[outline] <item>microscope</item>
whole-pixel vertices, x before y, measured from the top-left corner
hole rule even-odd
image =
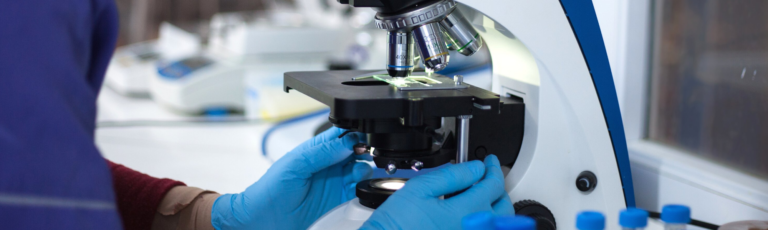
[[[452,0],[338,0],[353,7],[370,7],[376,11],[375,21],[377,28],[388,31],[387,63],[382,63],[386,70],[368,71],[363,70],[284,73],[284,91],[296,90],[330,107],[329,120],[334,126],[366,134],[368,149],[376,166],[394,176],[398,170],[418,170],[483,158],[495,154],[504,168],[506,189],[515,204],[516,213],[533,217],[540,229],[573,229],[577,212],[585,210],[597,210],[607,214],[608,226],[616,226],[618,210],[635,205],[625,139],[617,98],[599,26],[590,0],[475,0],[463,3]],[[309,229],[357,229],[381,203],[405,183],[405,179],[392,177],[358,182],[356,198],[330,211],[313,224]],[[437,72],[446,68],[452,55],[470,56],[479,52],[489,52],[492,69],[492,89],[484,89],[466,83],[461,75],[446,76]]]

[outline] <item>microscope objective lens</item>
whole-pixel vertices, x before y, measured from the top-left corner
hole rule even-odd
[[[426,68],[433,71],[439,71],[447,67],[449,60],[449,54],[443,38],[443,33],[438,22],[428,23],[417,28],[412,31],[413,36],[423,62]]]
[[[465,17],[461,14],[459,10],[454,10],[451,14],[447,15],[446,18],[439,22],[445,32],[448,43],[452,46],[451,50],[456,50],[464,56],[470,56],[479,50],[482,46],[482,39],[477,31],[470,24]]]
[[[390,31],[388,34],[388,48],[387,53],[388,57],[387,69],[388,74],[393,77],[407,77],[413,72],[414,66],[414,54],[413,41],[410,33],[404,32]]]

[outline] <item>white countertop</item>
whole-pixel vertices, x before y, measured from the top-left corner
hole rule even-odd
[[[302,122],[280,128],[271,135],[268,144],[269,159],[262,154],[261,143],[264,134],[274,123],[255,121],[239,121],[217,122],[175,114],[161,107],[149,99],[140,99],[121,96],[108,88],[104,88],[99,98],[98,127],[96,133],[96,144],[107,159],[155,177],[165,177],[181,181],[189,185],[224,193],[233,193],[240,192],[256,181],[266,172],[272,161],[302,142],[312,137],[314,131],[323,121],[327,120],[327,116],[317,116]]]

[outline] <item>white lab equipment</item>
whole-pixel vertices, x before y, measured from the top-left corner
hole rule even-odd
[[[368,57],[380,53],[384,46],[375,46],[369,33],[381,33],[381,31],[361,28],[354,28],[343,20],[331,20],[330,24],[317,22],[295,10],[276,9],[271,11],[242,13],[228,13],[215,15],[211,21],[211,31],[206,48],[202,51],[177,58],[163,60],[157,65],[159,75],[151,80],[151,90],[153,98],[158,102],[175,111],[190,114],[199,114],[210,109],[224,109],[237,112],[244,111],[249,119],[279,119],[319,109],[321,105],[306,97],[280,93],[283,72],[293,70],[327,70],[332,60],[347,56],[354,62],[349,63],[349,68],[365,68],[370,62],[382,60]],[[161,38],[161,40],[174,40],[173,37],[190,37],[183,33],[165,33],[171,38]],[[327,13],[329,18],[340,17],[339,13]]]
[[[110,88],[123,95],[133,97],[150,97],[150,80],[158,77],[157,70],[157,61],[163,59],[167,59],[171,60],[189,56],[194,54],[200,52],[201,40],[199,36],[185,31],[184,30],[169,23],[162,23],[159,30],[160,38],[157,40],[148,41],[133,44],[116,49],[108,67],[105,78],[105,85]]]
[[[158,52],[155,41],[138,43],[117,49],[114,54],[108,67],[105,78],[105,85],[119,93],[126,96],[137,97],[149,97],[149,85],[148,81],[156,75],[155,61],[159,59],[161,53]]]
[[[192,114],[197,114],[213,110],[228,110],[237,111],[243,109],[243,81],[244,67],[223,61],[215,61],[210,56],[196,55],[168,62],[159,62],[157,68],[158,76],[150,79],[150,85],[153,99],[158,103],[178,112]]]
[[[487,45],[492,69],[492,91],[497,95],[495,100],[524,102],[524,131],[520,148],[495,153],[501,159],[504,154],[514,154],[513,165],[505,172],[506,188],[518,211],[544,220],[537,224],[550,224],[552,228],[573,229],[576,215],[580,210],[595,210],[606,214],[607,226],[618,226],[618,211],[634,205],[634,197],[623,127],[610,68],[593,6],[589,1],[557,0],[528,1],[522,0],[501,1],[481,0],[461,2],[441,0],[425,2],[402,11],[402,17],[386,14],[377,16],[377,26],[390,32],[390,48],[401,44],[389,54],[409,54],[410,50],[398,40],[400,32],[445,19],[439,16],[459,11],[473,29],[459,29],[451,35],[455,44],[465,43],[451,55],[464,54],[462,48],[471,47],[471,52],[482,52],[480,48]],[[350,107],[376,109],[375,101],[357,92],[378,92],[377,99],[410,99],[402,109],[418,118],[421,114],[420,104],[432,103],[420,97],[436,100],[473,94],[477,111],[497,108],[482,102],[491,98],[462,82],[461,75],[452,79],[429,74],[401,79],[375,73],[348,72],[354,79],[342,79],[340,72],[319,73],[313,78],[312,73],[286,73],[286,90],[293,89],[313,97],[331,107],[331,122],[338,126],[356,127],[354,117],[369,115]],[[359,207],[357,199],[341,205],[329,212],[312,225],[309,229],[356,229],[373,210]],[[456,151],[456,162],[462,162],[467,156],[466,143],[481,135],[465,133],[473,131],[467,123],[473,121],[471,116],[454,116],[449,119],[455,121],[459,144]],[[422,62],[436,56],[441,61],[426,65],[428,69],[442,69],[449,59],[440,46],[432,50],[421,50]],[[408,168],[405,162],[394,161],[388,164],[377,162],[378,167],[394,172],[399,168]],[[390,55],[389,66],[382,63],[380,68],[403,70],[413,66],[393,65],[400,62]],[[470,158],[485,156],[484,148],[469,149]],[[383,86],[375,81],[348,81],[370,77],[384,81]],[[348,1],[355,6],[364,6],[372,1]],[[465,30],[479,33],[457,39]],[[356,98],[351,96],[360,96],[361,104],[345,103]],[[345,81],[334,87],[326,85],[330,81]],[[411,122],[410,118],[401,118],[400,123],[404,126]],[[421,32],[419,39],[433,39]],[[397,84],[407,79],[414,80],[406,85]],[[389,94],[381,87],[391,84]],[[388,156],[375,154],[374,161]],[[441,92],[450,92],[449,96],[436,96]],[[434,109],[431,114],[441,115],[441,110]],[[427,160],[434,160],[442,157],[437,154]],[[368,91],[352,87],[370,87]],[[442,24],[442,29],[456,28]],[[433,34],[439,34],[433,24]],[[525,207],[537,207],[535,212]]]

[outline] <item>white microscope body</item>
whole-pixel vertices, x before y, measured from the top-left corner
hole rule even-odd
[[[608,228],[618,226],[618,214],[621,209],[634,205],[632,186],[623,131],[616,123],[609,129],[609,116],[615,116],[618,111],[618,104],[615,99],[611,102],[600,99],[611,93],[615,97],[615,90],[599,92],[595,67],[590,65],[582,48],[586,44],[582,37],[581,42],[565,11],[570,9],[558,0],[507,0],[503,1],[483,0],[459,2],[458,9],[480,33],[488,47],[491,56],[493,77],[492,91],[503,96],[512,95],[522,98],[525,104],[525,127],[523,141],[517,160],[506,174],[506,189],[513,202],[530,199],[537,201],[548,207],[554,216],[559,229],[575,229],[576,214],[585,210],[596,210],[605,214]],[[358,229],[374,210],[363,206],[355,199],[332,210],[312,225],[309,229]],[[594,190],[583,192],[575,186],[578,175],[586,170],[595,173],[598,182]],[[572,4],[588,4],[594,18],[594,12],[590,2],[578,1],[568,1]],[[599,41],[602,46],[602,36]]]

